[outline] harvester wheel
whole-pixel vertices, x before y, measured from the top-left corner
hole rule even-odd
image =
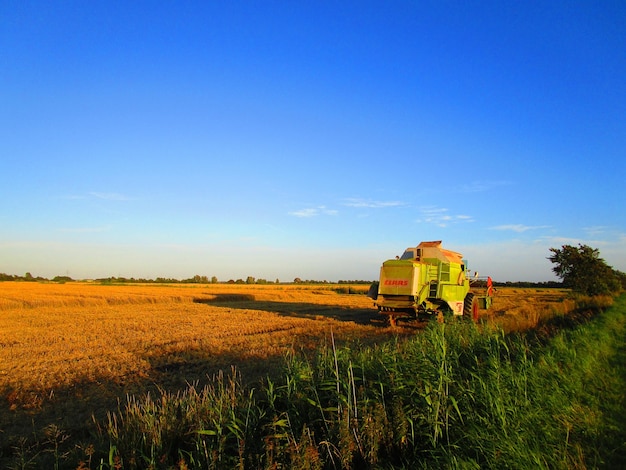
[[[463,313],[464,317],[470,319],[475,322],[477,322],[479,317],[478,312],[478,302],[473,293],[468,293],[465,298],[464,303],[464,308]]]
[[[377,300],[379,286],[379,282],[373,282],[370,286],[368,290],[367,297],[368,297],[374,300]]]

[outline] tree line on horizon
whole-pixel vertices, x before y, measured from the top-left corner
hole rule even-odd
[[[336,281],[304,279],[297,277],[292,281],[269,280],[262,278],[256,278],[252,276],[248,276],[245,280],[241,278],[224,281],[219,281],[215,275],[211,277],[199,275],[183,279],[160,277],[155,278],[113,277],[90,279],[74,279],[69,276],[56,276],[50,279],[40,276],[33,276],[29,271],[23,275],[17,275],[0,273],[0,282],[5,281],[32,282],[55,282],[59,283],[70,282],[96,282],[107,284],[144,283],[175,284],[216,284],[220,283],[227,284],[369,284],[373,281],[367,280],[340,280]]]
[[[274,281],[263,279],[257,279],[250,276],[245,279],[230,279],[227,281],[220,281],[214,276],[210,278],[197,275],[191,278],[185,279],[166,278],[160,277],[153,279],[139,278],[111,277],[88,280],[73,279],[69,276],[56,276],[51,279],[39,276],[35,277],[27,273],[23,276],[0,273],[0,282],[53,282],[57,283],[74,282],[97,282],[103,284],[131,284],[135,283],[174,284],[255,284],[261,285],[268,284],[301,284],[305,285],[326,284],[358,284],[369,285],[374,281],[366,280],[339,280],[335,282],[324,280],[315,280],[296,278],[292,281],[283,282],[278,279]],[[540,288],[561,288],[565,286],[562,281],[508,281],[502,282],[494,281],[493,285],[497,287]]]
[[[529,281],[493,281],[493,285],[498,287],[541,288],[569,288],[576,292],[588,295],[599,295],[626,290],[626,274],[608,265],[600,256],[599,250],[583,244],[577,246],[563,245],[560,249],[550,248],[551,255],[547,259],[554,264],[552,271],[561,281],[541,281],[537,282]],[[89,281],[105,284],[145,283],[190,284],[216,284],[221,283],[215,275],[211,277],[196,274],[192,278],[182,279],[158,277],[154,279],[117,277],[110,277],[94,279]],[[278,278],[274,281],[248,276],[245,280],[241,278],[221,282],[228,284],[371,284],[371,280],[340,280],[336,282],[330,282],[326,280],[304,280],[298,277],[290,282],[281,282]],[[83,282],[87,280],[76,280],[68,276],[56,276],[51,279],[39,276],[33,276],[30,272],[26,272],[23,276],[0,273],[0,281],[41,282]]]

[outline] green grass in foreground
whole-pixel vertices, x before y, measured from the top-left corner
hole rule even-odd
[[[538,340],[536,335],[509,334],[464,322],[434,323],[410,341],[389,343],[377,348],[334,348],[333,343],[321,349],[315,358],[287,357],[284,374],[279,380],[267,380],[254,389],[244,387],[236,372],[216,377],[211,385],[199,390],[192,386],[177,394],[132,398],[104,423],[100,423],[99,441],[83,455],[71,454],[74,469],[81,463],[84,468],[299,468],[626,468],[624,385],[626,381],[626,296],[621,296],[611,308],[574,327],[559,330],[548,339]],[[46,454],[58,466],[65,466],[70,459]]]

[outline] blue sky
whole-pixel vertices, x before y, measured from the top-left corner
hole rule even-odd
[[[626,272],[626,227],[624,185],[626,170],[626,6],[622,1],[484,2],[423,1],[351,2],[155,2],[20,2],[7,1],[0,6],[0,273],[82,277],[187,277],[199,274],[224,280],[251,277],[270,279],[376,279],[381,262],[424,240],[443,240],[445,247],[465,254],[471,268],[500,280],[553,280],[548,248],[581,243],[597,248],[609,265]]]

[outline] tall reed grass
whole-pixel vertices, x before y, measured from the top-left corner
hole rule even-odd
[[[411,341],[391,341],[377,347],[336,346],[332,336],[313,358],[291,354],[286,356],[283,374],[268,378],[254,388],[244,387],[236,370],[216,376],[212,384],[201,389],[191,385],[183,392],[173,394],[164,392],[159,396],[131,397],[100,426],[99,468],[310,468],[599,468],[626,465],[623,425],[619,425],[624,416],[624,360],[626,324],[626,300],[623,296],[617,306],[587,323],[555,333],[547,342],[536,342],[534,336],[478,326],[468,322],[433,323]]]

